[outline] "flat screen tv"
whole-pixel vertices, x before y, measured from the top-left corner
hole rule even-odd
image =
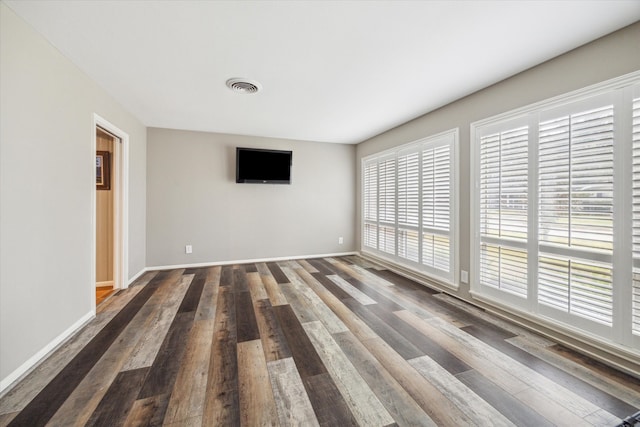
[[[236,147],[236,183],[291,184],[292,151],[246,148]]]

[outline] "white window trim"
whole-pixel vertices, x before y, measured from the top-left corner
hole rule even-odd
[[[526,304],[518,304],[517,299],[512,301],[501,292],[493,292],[479,285],[480,255],[480,211],[479,162],[480,148],[476,143],[481,135],[490,132],[492,127],[498,127],[507,120],[529,120],[530,147],[535,147],[535,152],[529,151],[529,182],[537,182],[537,145],[539,115],[549,110],[556,109],[617,90],[617,96],[632,100],[633,90],[637,93],[640,82],[640,70],[610,80],[471,123],[470,128],[470,249],[470,293],[473,298],[500,307],[509,307],[509,311],[513,311],[541,321],[542,323],[557,322],[544,316],[538,308],[538,303],[533,296],[537,294],[537,280],[529,281],[535,285],[529,287]],[[630,324],[631,286],[624,287],[616,283],[631,283],[632,258],[631,249],[631,236],[626,226],[614,225],[614,258],[621,254],[623,259],[616,261],[618,268],[614,268],[614,298],[613,302],[614,324]],[[615,347],[634,354],[640,354],[640,337],[631,335],[620,328],[613,328],[610,340],[602,335],[596,336],[588,331],[576,328],[575,323],[568,321],[559,324],[560,328],[574,335]],[[614,180],[625,185],[614,185],[614,212],[631,212],[630,204],[631,186],[629,178],[632,160],[628,156],[614,155]],[[535,207],[529,209],[528,224],[529,228],[528,245],[529,253],[537,257],[539,248],[538,242],[537,215],[531,212],[538,207],[538,193],[529,195],[529,205]],[[621,123],[617,122],[615,140],[622,141],[626,144],[631,144],[630,123]],[[630,106],[616,100],[614,105],[622,111],[615,114],[628,122],[631,117]],[[528,273],[532,277],[537,277],[537,262],[530,262]]]
[[[361,224],[361,252],[370,257],[379,259],[413,273],[426,278],[450,289],[455,290],[459,288],[460,271],[459,262],[459,183],[460,179],[459,162],[459,127],[445,131],[366,156],[361,159],[361,185],[360,192],[362,200],[362,211],[360,216]],[[453,137],[452,150],[453,162],[451,166],[453,170],[452,176],[453,180],[452,186],[453,196],[453,201],[450,207],[451,216],[450,233],[451,242],[450,253],[450,265],[451,271],[449,279],[431,272],[426,267],[405,261],[397,256],[390,256],[378,250],[373,251],[364,245],[364,225],[371,222],[364,219],[364,196],[365,192],[364,171],[365,165],[370,161],[375,159],[379,161],[385,158],[395,158],[399,155],[415,149],[420,151],[422,145],[436,141],[446,137]],[[420,227],[422,224],[422,215],[420,215]],[[396,210],[397,208],[397,190],[396,192]],[[395,226],[397,230],[397,219]]]

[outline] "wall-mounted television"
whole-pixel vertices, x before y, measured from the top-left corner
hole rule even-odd
[[[291,184],[292,151],[246,148],[236,147],[236,183]]]

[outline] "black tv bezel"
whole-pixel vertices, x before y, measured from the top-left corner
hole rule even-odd
[[[293,150],[286,150],[266,149],[260,148],[240,147],[236,147],[236,183],[245,184],[278,184],[291,185],[291,172],[293,160]],[[262,152],[270,153],[287,154],[289,157],[289,180],[278,180],[270,179],[266,180],[262,179],[261,180],[255,179],[239,179],[240,166],[239,155],[241,151]]]

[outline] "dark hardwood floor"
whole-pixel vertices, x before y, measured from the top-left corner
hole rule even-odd
[[[97,317],[0,399],[0,425],[23,426],[260,426],[264,425],[337,426],[468,426],[614,426],[640,409],[640,380],[613,369],[447,295],[431,290],[355,256],[148,272],[128,289],[118,292],[98,307]]]

